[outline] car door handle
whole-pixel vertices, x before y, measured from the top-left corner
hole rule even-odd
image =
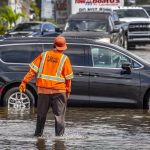
[[[85,76],[89,76],[89,73],[87,72],[78,72],[73,74],[76,74],[74,75]]]

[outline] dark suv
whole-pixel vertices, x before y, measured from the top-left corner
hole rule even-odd
[[[72,90],[70,99],[68,102],[68,106],[100,106],[98,107],[107,106],[125,106],[123,107],[135,106],[141,108],[150,108],[150,65],[134,55],[128,51],[121,48],[117,46],[105,43],[95,42],[94,40],[82,39],[77,39],[68,38],[67,41],[68,48],[65,52],[70,58],[72,65],[73,65],[74,77],[72,84]],[[3,106],[22,108],[27,107],[31,107],[37,103],[37,94],[35,84],[35,79],[27,85],[27,89],[25,93],[21,93],[18,91],[18,87],[25,74],[26,74],[29,68],[28,64],[36,57],[41,53],[47,50],[53,49],[53,38],[24,38],[20,40],[8,39],[0,42],[0,97],[1,97],[0,101]]]
[[[119,23],[119,19],[116,13],[115,12],[101,11],[99,12],[80,12],[76,14],[71,15],[68,20],[66,24],[63,32],[62,35],[66,37],[70,37],[95,39],[95,40],[104,42],[111,43],[121,46],[123,46],[123,34],[122,30],[118,24]]]
[[[51,37],[57,36],[62,33],[60,32],[62,31],[59,27],[52,23],[46,22],[24,22],[26,23],[21,23],[19,24],[13,29],[7,32],[4,36],[5,38],[16,37],[29,37],[46,36],[53,36]]]

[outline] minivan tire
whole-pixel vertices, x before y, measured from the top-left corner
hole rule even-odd
[[[18,87],[14,87],[10,89],[6,92],[6,93],[3,98],[3,106],[8,106],[8,101],[10,97],[11,99],[11,95],[12,96],[15,94],[20,94]],[[35,104],[35,99],[32,93],[31,93],[27,88],[25,92],[23,92],[23,95],[27,97],[28,98],[29,98],[30,103],[30,107],[34,106]]]
[[[143,106],[144,109],[150,109],[150,90],[149,90],[145,97],[145,98]]]

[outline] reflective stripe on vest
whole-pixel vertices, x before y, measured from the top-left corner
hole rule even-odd
[[[46,56],[47,52],[43,52],[45,53],[42,53],[42,59],[40,64],[39,71],[37,77],[38,78],[39,78],[42,72],[44,63],[45,61]]]
[[[71,74],[66,76],[65,79],[68,80],[73,78],[73,73],[71,73]]]
[[[42,74],[38,77],[40,78],[48,80],[57,81],[61,82],[65,82],[65,79],[63,78],[59,78],[61,77],[47,75]]]
[[[44,65],[44,63],[46,56],[46,51],[45,54],[42,55],[42,60],[40,65],[39,72],[37,78],[40,78],[49,80],[61,82],[65,82],[65,78],[62,78],[60,77],[63,66],[65,61],[67,57],[67,56],[63,54],[61,58],[60,62],[58,66],[57,73],[56,71],[56,76],[53,76],[42,74],[42,70]]]
[[[63,56],[61,58],[60,63],[57,70],[56,76],[59,77],[60,77],[62,68],[67,57],[63,54]]]
[[[28,65],[37,73],[38,71],[38,67],[36,66],[32,63]]]

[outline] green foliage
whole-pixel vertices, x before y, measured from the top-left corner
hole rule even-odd
[[[13,28],[12,27],[13,22],[16,26],[16,21],[21,17],[25,17],[25,14],[21,13],[15,13],[10,6],[4,5],[4,6],[0,8],[0,18],[1,18],[7,23],[9,28]]]
[[[0,25],[0,35],[2,35],[6,32],[7,28],[6,26],[2,25]]]
[[[40,11],[35,2],[32,2],[31,1],[30,6],[33,10],[35,14],[35,16],[34,20],[39,20],[39,17]]]

